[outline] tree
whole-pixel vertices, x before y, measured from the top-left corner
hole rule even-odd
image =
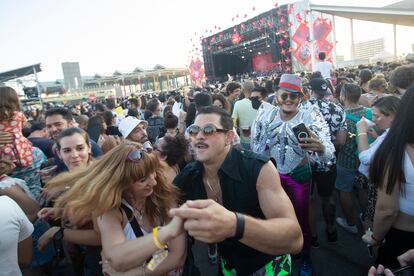
[[[122,73],[117,70],[113,73],[114,78],[116,76],[122,76]]]
[[[98,79],[102,79],[102,76],[96,73],[93,77],[93,79],[97,80]]]
[[[136,67],[133,71],[133,73],[141,73],[145,71],[139,67]]]
[[[166,69],[166,67],[162,65],[158,64],[154,67],[154,70],[162,70]]]

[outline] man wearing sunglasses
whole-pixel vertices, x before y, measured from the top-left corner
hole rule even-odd
[[[249,151],[240,150],[231,146],[234,133],[232,119],[226,111],[215,106],[201,108],[198,112],[194,124],[189,127],[187,131],[191,138],[197,160],[187,165],[173,181],[182,191],[187,202],[180,207],[171,211],[171,215],[176,215],[181,217],[185,220],[184,227],[193,238],[208,243],[218,243],[218,250],[221,257],[220,261],[221,275],[231,275],[235,272],[244,275],[264,275],[265,271],[272,271],[273,275],[291,275],[291,263],[289,253],[298,253],[302,246],[301,232],[292,205],[280,184],[278,173],[274,166],[267,157],[255,154]]]
[[[334,149],[330,136],[329,127],[320,112],[316,109],[300,110],[299,105],[303,98],[301,78],[292,74],[282,74],[279,85],[279,89],[276,94],[277,108],[265,102],[260,106],[257,117],[252,126],[251,147],[254,152],[267,155],[274,161],[279,172],[282,185],[292,202],[303,233],[304,243],[301,259],[301,275],[312,275],[312,265],[310,257],[311,235],[309,220],[309,209],[310,187],[312,176],[309,155],[315,155],[321,162],[330,163],[333,156]],[[301,124],[303,129],[302,133],[306,132],[306,138],[300,138],[294,130]]]

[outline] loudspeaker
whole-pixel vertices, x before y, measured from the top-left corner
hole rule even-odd
[[[271,42],[270,47],[272,58],[272,62],[275,63],[281,60],[280,46],[276,43]]]

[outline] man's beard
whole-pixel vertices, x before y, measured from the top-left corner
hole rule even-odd
[[[148,136],[144,136],[144,138],[143,136],[139,142],[142,144],[143,144],[148,141],[149,141]]]

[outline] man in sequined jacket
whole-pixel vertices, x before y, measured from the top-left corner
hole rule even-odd
[[[293,203],[298,220],[301,226],[304,238],[304,244],[301,259],[301,275],[312,275],[311,261],[309,252],[311,244],[311,233],[309,225],[309,208],[310,186],[312,175],[309,156],[313,155],[318,158],[320,162],[325,163],[331,162],[335,150],[331,140],[329,128],[321,113],[316,109],[302,110],[298,107],[303,98],[301,78],[292,74],[283,74],[281,78],[278,91],[276,95],[278,106],[272,106],[264,101],[259,109],[258,115],[252,126],[251,141],[251,148],[254,152],[270,156],[277,166],[283,187]],[[305,125],[311,137],[298,139],[292,128],[302,123]]]

